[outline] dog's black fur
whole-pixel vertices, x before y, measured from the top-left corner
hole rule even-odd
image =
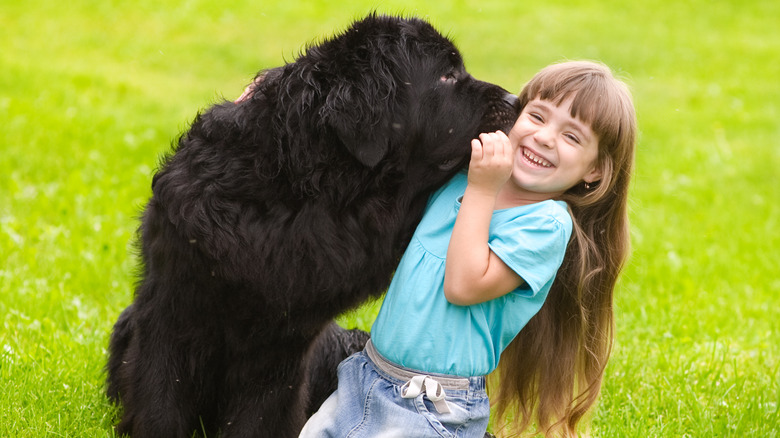
[[[244,102],[217,104],[198,116],[153,178],[153,196],[146,207],[140,228],[141,274],[134,301],[120,316],[111,336],[107,394],[124,407],[118,433],[140,437],[189,437],[194,431],[226,437],[295,437],[308,416],[335,387],[335,368],[340,360],[363,346],[368,335],[344,330],[330,322],[335,316],[384,291],[420,217],[429,194],[469,160],[470,140],[482,132],[509,128],[517,114],[502,88],[473,79],[465,70],[459,52],[450,41],[421,19],[369,15],[335,37],[311,46],[293,62],[260,73],[254,94]]]
[[[362,350],[369,338],[369,334],[358,329],[346,330],[338,326],[335,322],[331,322],[323,330],[309,350],[310,358],[307,358],[308,374],[307,382],[309,391],[306,413],[307,418],[316,412],[328,396],[336,389],[338,381],[336,372],[338,364],[353,353]]]

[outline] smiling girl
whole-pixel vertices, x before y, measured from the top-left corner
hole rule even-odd
[[[485,133],[472,141],[472,154],[468,172],[460,173],[431,197],[424,216],[399,265],[371,333],[372,339],[365,349],[340,364],[338,389],[309,421],[301,436],[366,437],[482,437],[487,429],[490,406],[485,390],[486,375],[498,369],[498,385],[491,393],[499,418],[514,418],[512,424],[497,423],[502,431],[524,432],[533,422],[545,436],[575,436],[578,423],[596,400],[612,343],[612,303],[614,287],[628,251],[627,193],[633,160],[636,126],[633,104],[628,90],[604,65],[591,62],[567,62],[543,68],[524,88],[519,97],[521,113],[508,136],[501,132]]]

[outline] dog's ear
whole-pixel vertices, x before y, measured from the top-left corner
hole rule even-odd
[[[392,119],[389,104],[393,99],[391,95],[394,91],[388,80],[386,72],[367,71],[361,74],[336,82],[327,93],[326,102],[323,108],[323,121],[331,127],[348,152],[364,165],[373,168],[385,157],[389,149],[391,130],[390,122]]]

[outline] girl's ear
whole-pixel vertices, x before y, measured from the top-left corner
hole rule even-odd
[[[587,183],[591,183],[600,181],[604,178],[605,174],[608,176],[612,173],[612,163],[611,159],[605,156],[603,157],[599,156],[594,164],[592,169],[586,173],[583,177],[583,181]]]
[[[602,179],[602,172],[600,166],[596,164],[593,169],[584,175],[583,181],[587,183],[591,183],[599,181]]]
[[[582,180],[589,184],[597,181],[601,181],[601,171],[598,167],[594,167],[590,172],[586,173],[584,177],[582,177]]]

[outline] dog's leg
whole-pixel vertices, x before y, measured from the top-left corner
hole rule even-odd
[[[122,312],[114,326],[110,339],[109,346],[109,358],[106,366],[107,378],[107,383],[106,392],[109,398],[115,403],[119,403],[121,395],[126,391],[126,384],[128,372],[127,368],[131,366],[126,360],[126,352],[132,338],[133,332],[132,323],[133,307],[131,304]]]
[[[301,359],[305,354],[308,341],[284,339],[286,343],[272,347],[267,346],[261,351],[247,352],[243,353],[228,364],[225,371],[228,378],[220,392],[228,399],[223,400],[225,408],[221,420],[222,438],[296,438],[305,423],[305,400],[306,372]]]
[[[120,396],[123,407],[122,418],[117,427],[117,435],[129,435],[135,438],[155,437],[190,438],[194,431],[205,430],[211,436],[216,430],[214,418],[201,416],[215,415],[216,406],[215,375],[204,375],[204,370],[220,370],[220,364],[214,361],[219,352],[206,349],[202,345],[218,345],[218,342],[193,344],[187,333],[173,327],[171,321],[160,318],[145,319],[136,312],[133,337],[127,347],[125,357],[128,374],[124,376],[126,388],[120,388]],[[160,333],[172,334],[170,337],[162,337]],[[173,334],[178,335],[179,339],[172,339]]]
[[[307,369],[308,404],[306,414],[307,418],[316,412],[323,403],[337,387],[337,368],[339,363],[355,352],[362,351],[369,338],[369,334],[357,329],[347,330],[340,327],[335,322],[331,322],[322,332],[309,350],[306,361]]]
[[[173,354],[157,352],[152,353],[147,349],[143,349],[139,352],[155,358],[146,361],[136,369],[134,390],[129,399],[130,403],[125,403],[122,420],[117,427],[117,435],[129,434],[134,438],[158,437],[190,438],[194,431],[203,429],[198,413],[203,410],[198,406],[198,401],[203,395],[200,391],[207,392],[201,385],[182,376],[182,371],[173,369],[172,364],[187,364],[187,358],[177,357]],[[204,427],[213,433],[213,428],[209,428],[208,419],[203,419]]]

